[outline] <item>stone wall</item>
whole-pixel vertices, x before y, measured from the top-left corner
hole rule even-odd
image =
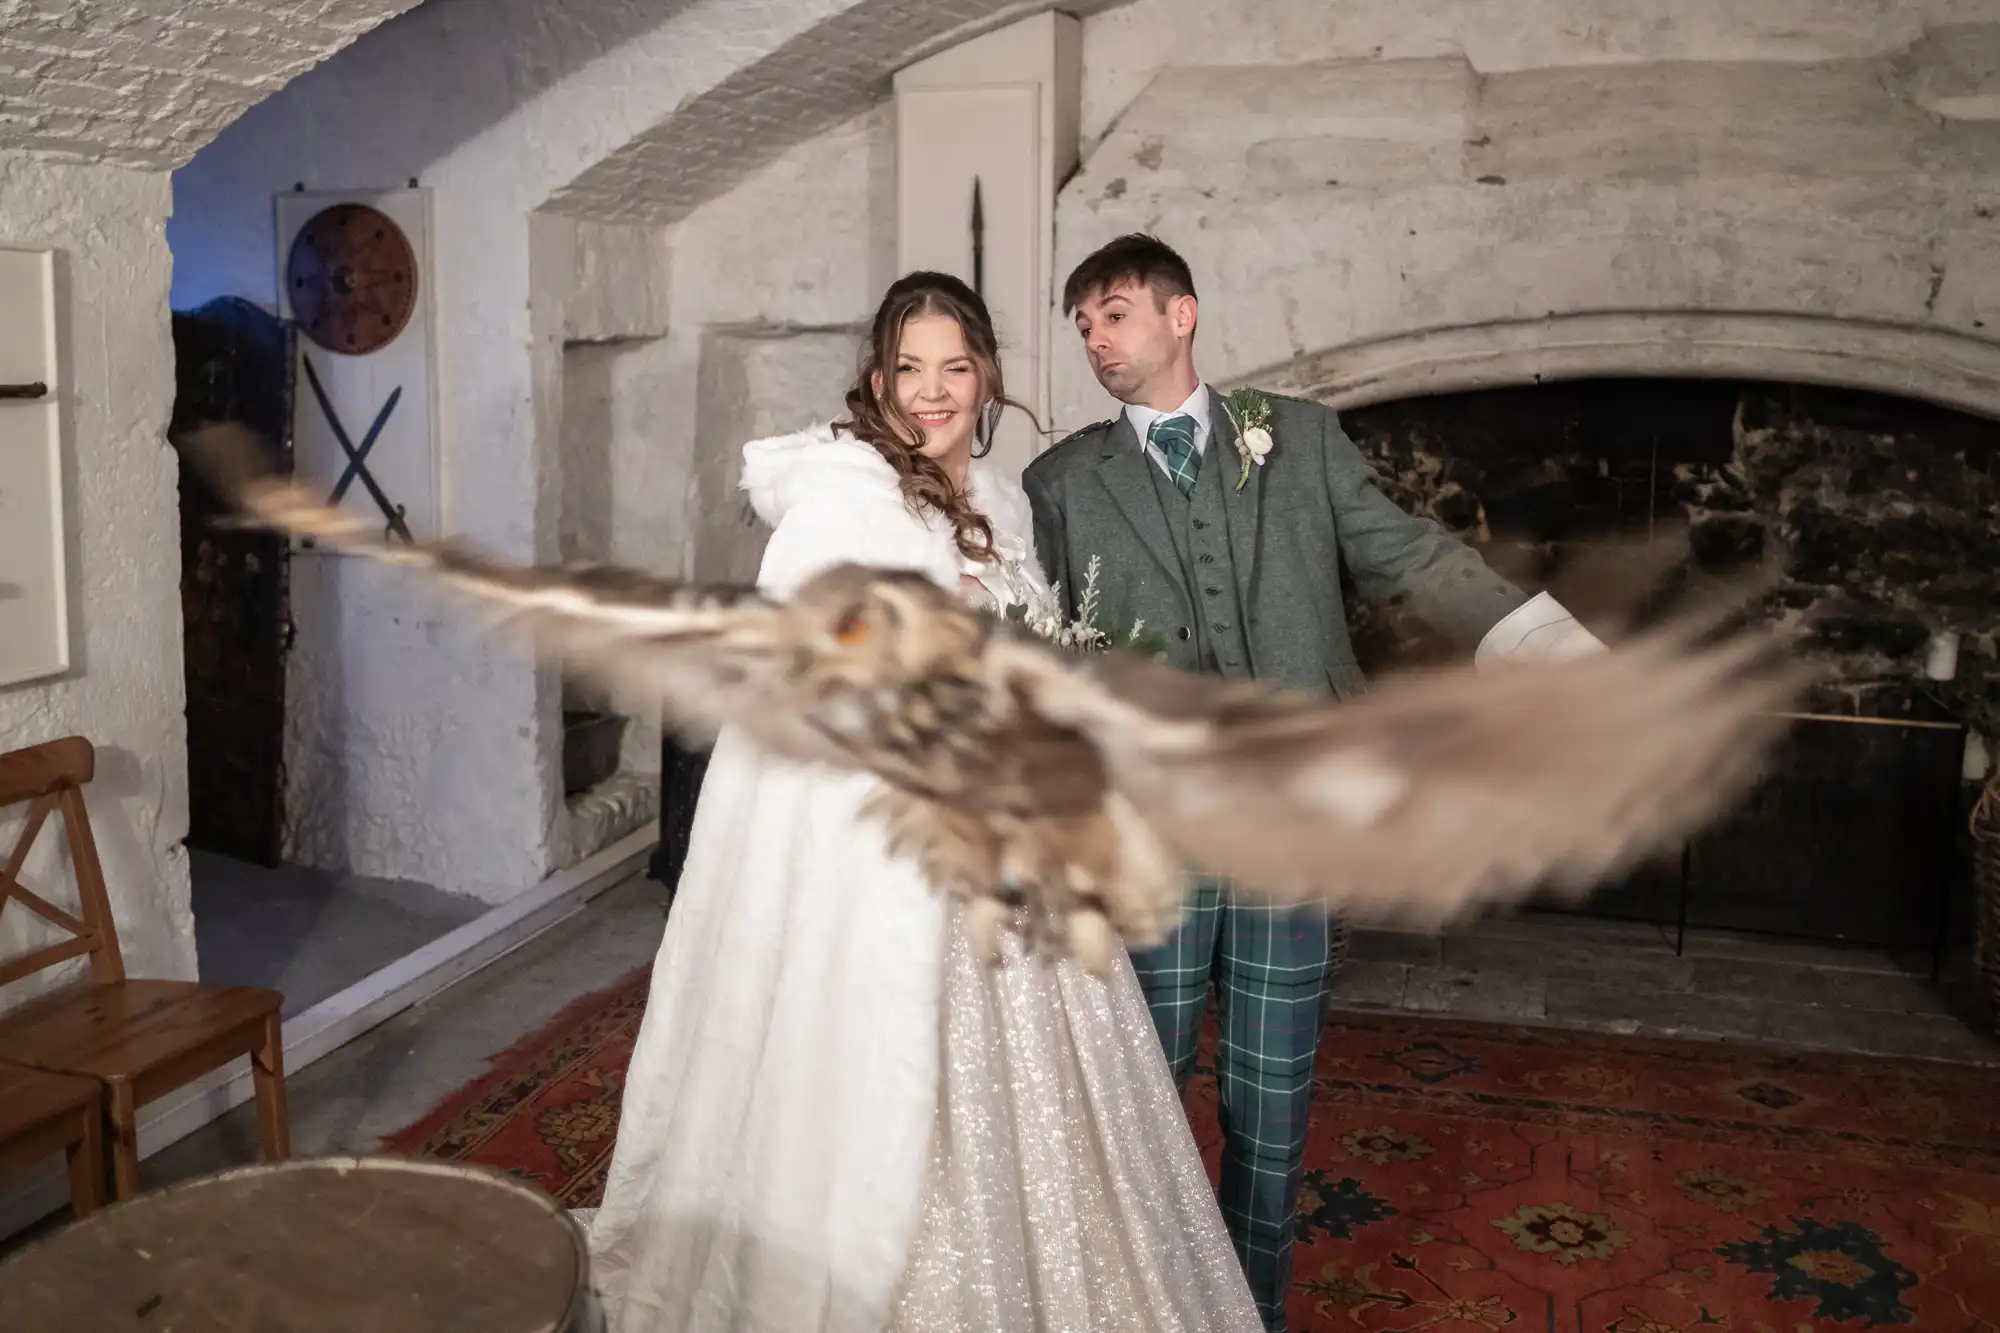
[[[72,669],[60,677],[0,688],[0,748],[14,749],[77,733],[97,746],[97,772],[86,796],[128,971],[134,976],[193,979],[197,968],[184,837],[188,819],[181,620],[177,463],[162,435],[175,393],[167,301],[171,261],[162,231],[169,200],[166,177],[155,173],[38,161],[23,154],[0,152],[0,244],[56,249],[59,366],[64,380],[63,473]],[[44,830],[23,879],[60,905],[77,911],[73,884],[52,825]],[[54,941],[49,925],[15,904],[0,914],[0,960]],[[8,1009],[82,967],[78,962],[0,990],[0,1009]],[[12,850],[23,809],[0,812],[0,858]]]
[[[612,401],[613,553],[657,566],[686,551],[694,367],[701,335],[663,336],[668,291],[673,318],[826,322],[817,312],[831,302],[850,321],[849,285],[869,278],[870,238],[852,239],[833,212],[868,192],[872,158],[837,128],[813,151],[768,164],[733,194],[747,215],[712,199],[713,231],[690,215],[680,225],[703,242],[688,253],[642,222],[566,239],[544,206],[597,162],[859,0],[654,5],[608,0],[566,7],[558,23],[540,0],[446,0],[417,6],[249,110],[174,176],[177,304],[228,294],[274,303],[271,196],[303,180],[310,189],[396,185],[413,176],[434,192],[437,361],[443,520],[454,533],[512,559],[552,559],[561,548],[565,345],[614,337],[651,337],[613,370],[612,392],[638,384],[652,402]],[[424,882],[502,902],[568,858],[560,775],[561,693],[554,672],[533,670],[400,581],[344,562],[295,561],[293,682],[288,736],[287,855],[306,863]],[[577,287],[645,294],[639,310],[607,319]],[[657,505],[623,503],[630,475],[659,484]],[[775,136],[805,108],[757,113]],[[729,157],[748,142],[715,142],[702,149]],[[654,451],[646,466],[624,469],[634,450]],[[621,446],[619,422],[639,423]],[[708,291],[732,291],[718,310]]]
[[[1813,369],[1837,383],[1914,393],[2000,412],[2000,275],[1993,222],[2000,7],[1971,0],[1669,0],[1646,6],[1551,0],[1481,5],[1452,0],[1269,0],[1251,7],[1196,0],[1140,0],[1084,24],[1084,162],[1057,201],[1058,276],[1103,240],[1132,229],[1154,230],[1188,256],[1203,298],[1197,359],[1210,379],[1333,388],[1348,403],[1525,380],[1552,360],[1567,374],[1666,373],[1696,340],[1727,375],[1794,379]],[[1055,312],[1052,418],[1064,430],[1103,418],[1114,406],[1090,377],[1067,321]]]
[[[1547,586],[1606,634],[1648,589],[1711,591],[1733,576],[1768,568],[1777,580],[1760,604],[1766,620],[1790,629],[1831,674],[1813,705],[1826,711],[1882,716],[1935,716],[1939,704],[1989,735],[2000,697],[1995,611],[2000,605],[2000,427],[1979,417],[1871,393],[1732,381],[1582,381],[1403,400],[1343,412],[1346,427],[1377,467],[1387,495],[1483,549],[1494,566],[1528,586]],[[1357,634],[1375,668],[1449,653],[1404,607],[1356,611]],[[1961,636],[1955,680],[1937,684],[1922,676],[1932,637],[1947,630]]]
[[[538,360],[537,412],[558,411],[556,482],[560,553],[615,561],[667,574],[734,579],[754,577],[769,530],[751,517],[737,484],[744,441],[837,417],[857,363],[859,333],[893,274],[892,120],[886,104],[784,153],[669,229],[581,223],[543,209],[534,215],[535,309],[554,353]],[[660,753],[657,720],[639,701],[626,700],[630,716],[620,764],[630,771],[656,771]],[[623,295],[642,272],[648,299],[635,303]]]
[[[680,546],[675,568],[682,572],[729,578],[753,577],[768,533],[760,524],[745,528],[743,496],[738,489],[742,445],[750,437],[796,430],[838,417],[858,365],[860,339],[895,272],[894,107],[886,101],[837,128],[793,149],[670,229],[674,266],[670,374],[662,383],[648,446],[685,461],[686,488],[661,500]]]

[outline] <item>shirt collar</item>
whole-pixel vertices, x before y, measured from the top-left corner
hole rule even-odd
[[[1148,433],[1155,422],[1165,417],[1182,414],[1191,416],[1196,424],[1195,442],[1198,448],[1204,447],[1210,432],[1211,398],[1209,387],[1201,382],[1184,402],[1172,412],[1162,412],[1137,404],[1125,404],[1124,411],[1142,445],[1147,443]]]

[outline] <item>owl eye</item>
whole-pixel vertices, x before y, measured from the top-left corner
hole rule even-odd
[[[841,644],[851,646],[865,642],[869,636],[869,629],[861,608],[857,607],[847,612],[835,626],[835,636]]]

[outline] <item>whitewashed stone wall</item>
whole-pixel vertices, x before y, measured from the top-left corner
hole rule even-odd
[[[97,774],[86,795],[130,974],[192,980],[196,963],[184,837],[188,818],[181,627],[177,464],[162,436],[174,390],[167,298],[171,262],[162,231],[169,197],[165,176],[110,167],[58,164],[0,151],[0,243],[57,248],[59,355],[71,392],[63,424],[73,669],[61,678],[0,689],[0,748],[12,749],[76,733],[97,746]],[[77,900],[53,824],[45,829],[23,879],[74,912]],[[44,924],[16,904],[0,916],[0,959],[54,940]],[[76,965],[0,990],[0,1009],[10,1008],[74,970]],[[0,857],[12,849],[21,810],[0,816]]]
[[[650,334],[631,328],[615,340],[566,340],[560,366],[564,508],[578,529],[578,546],[617,561],[669,574],[728,579],[753,578],[769,531],[751,517],[737,485],[744,441],[836,418],[857,363],[861,331],[893,273],[892,121],[884,106],[793,149],[665,233],[660,244],[671,274],[664,326]],[[630,700],[634,720],[624,744],[624,766],[643,772],[658,768],[657,720]],[[585,515],[609,515],[607,525]]]
[[[2000,270],[1993,216],[2000,149],[2000,5],[1988,0],[1685,0],[1640,6],[1555,0],[1496,6],[1445,0],[1280,0],[1232,7],[1194,0],[1138,0],[1085,22],[1084,166],[1058,201],[1058,274],[1118,232],[1152,229],[1188,256],[1204,299],[1198,357],[1209,378],[1248,377],[1348,402],[1557,373],[1682,369],[1796,373],[2000,410]],[[1054,321],[1072,348],[1054,366],[1056,424],[1073,428],[1110,412],[1058,311]]]
[[[795,149],[726,196],[705,205],[675,229],[674,356],[682,378],[673,386],[674,400],[658,415],[659,441],[688,458],[682,568],[701,577],[754,577],[766,531],[746,523],[739,484],[741,446],[747,439],[831,421],[845,411],[843,396],[853,379],[865,329],[883,292],[894,277],[893,121],[887,103]]]
[[[238,0],[175,5],[129,1],[0,6],[0,152],[19,147],[51,160],[175,167],[175,304],[235,293],[271,304],[270,196],[302,179],[317,187],[398,185],[413,175],[439,192],[440,391],[447,515],[456,530],[514,557],[552,556],[560,539],[561,335],[530,306],[531,214],[551,201],[570,216],[645,225],[680,219],[784,150],[867,109],[899,63],[1048,3],[1044,0],[783,0],[746,6],[734,0],[594,0],[555,8],[533,0]],[[299,859],[505,898],[564,859],[563,812],[555,784],[560,743],[559,692],[552,676],[497,657],[380,578],[347,566],[300,561],[295,604],[302,626],[288,742],[290,853]],[[149,355],[170,366],[170,333],[162,311]]]
[[[569,9],[558,27],[534,0],[421,5],[250,111],[176,176],[173,239],[185,271],[174,300],[188,306],[225,291],[272,303],[270,196],[303,179],[311,188],[398,183],[413,175],[436,191],[440,417],[446,523],[456,532],[512,558],[552,558],[560,540],[561,373],[570,316],[535,308],[530,256],[553,242],[535,210],[594,162],[848,5],[830,0],[753,7],[715,1],[666,10],[614,0]],[[293,590],[300,627],[292,679],[288,853],[306,862],[422,881],[499,900],[536,881],[564,857],[559,774],[560,690],[554,677],[492,650],[376,572],[300,560]],[[715,232],[697,258],[672,261],[676,311],[717,309],[700,294],[720,289],[738,318],[813,319],[828,297],[812,294],[799,314],[741,292],[817,284],[855,269],[838,246],[839,221],[809,214],[816,195],[778,192],[754,215]],[[653,281],[629,247],[599,246],[598,285]],[[865,179],[867,158],[806,156],[809,170]],[[756,244],[787,218],[797,242],[790,256]],[[657,431],[666,457],[692,458],[671,419]],[[691,391],[661,414],[693,422]],[[662,349],[691,372],[695,342]]]

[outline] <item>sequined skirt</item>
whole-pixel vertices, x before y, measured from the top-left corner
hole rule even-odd
[[[1262,1332],[1261,1324],[1167,1067],[1144,997],[1122,952],[1110,976],[1099,981],[1074,966],[1025,958],[1010,942],[1003,967],[983,968],[954,922],[947,949],[944,995],[942,1084],[920,1219],[890,1327],[914,1333],[1025,1333],[1029,1330],[1132,1330]]]

